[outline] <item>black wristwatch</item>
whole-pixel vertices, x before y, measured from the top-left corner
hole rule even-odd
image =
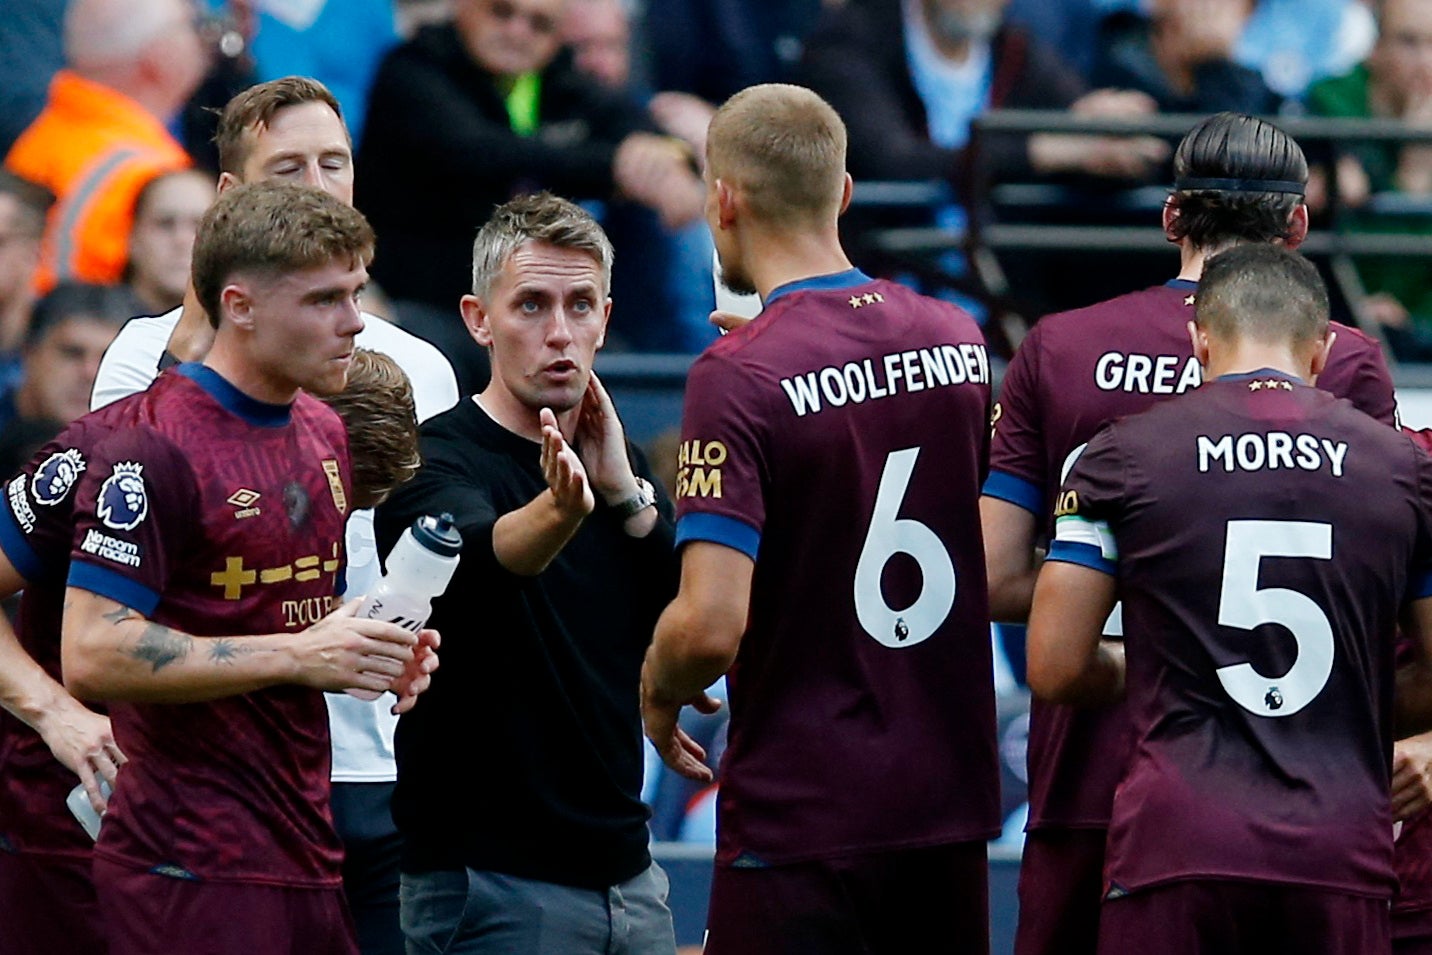
[[[638,475],[636,479],[637,489],[635,493],[627,498],[610,506],[620,519],[625,520],[640,512],[646,508],[654,505],[656,501],[655,491],[651,483]]]

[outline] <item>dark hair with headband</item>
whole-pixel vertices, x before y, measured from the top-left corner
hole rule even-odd
[[[1277,126],[1252,116],[1225,112],[1202,121],[1185,136],[1175,152],[1173,200],[1179,213],[1171,228],[1175,238],[1186,238],[1197,248],[1208,251],[1243,242],[1265,243],[1290,237],[1290,217],[1302,200],[1308,176],[1308,163],[1299,145]]]

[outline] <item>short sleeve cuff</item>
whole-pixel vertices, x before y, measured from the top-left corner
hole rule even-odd
[[[0,518],[0,547],[20,575],[28,582],[37,582],[46,578],[45,567],[25,536],[12,517]]]
[[[1421,600],[1432,596],[1432,568],[1425,568],[1414,580],[1414,585],[1412,588],[1413,600]]]
[[[1117,576],[1117,566],[1115,562],[1105,557],[1098,546],[1090,544],[1056,540],[1051,545],[1045,560],[1072,563],[1087,567],[1110,576]]]
[[[735,549],[755,560],[762,536],[758,530],[739,520],[722,515],[702,513],[684,515],[678,521],[676,527],[676,544],[678,548],[689,541],[704,541],[716,543]]]
[[[68,578],[68,585],[94,593],[131,608],[146,616],[151,615],[160,602],[159,594],[129,578],[108,569],[78,561],[72,560]]]
[[[991,471],[986,480],[982,489],[982,495],[1006,501],[1030,512],[1038,518],[1043,516],[1044,498],[1042,490],[1033,483],[1005,472]]]

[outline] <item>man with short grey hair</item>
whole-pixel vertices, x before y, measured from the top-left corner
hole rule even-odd
[[[467,330],[491,355],[489,387],[421,427],[422,470],[376,514],[380,549],[388,549],[418,515],[452,513],[465,543],[461,562],[446,592],[433,602],[432,627],[450,626],[454,645],[422,706],[402,718],[397,731],[398,782],[392,810],[406,842],[400,909],[409,953],[672,953],[674,940],[665,876],[649,856],[648,810],[639,800],[643,758],[637,696],[641,661],[661,608],[676,590],[671,503],[654,491],[645,461],[628,442],[610,398],[591,368],[606,333],[612,248],[587,212],[546,193],[514,199],[499,208],[478,235],[473,252],[473,292],[460,301]],[[453,732],[464,740],[454,760]]]

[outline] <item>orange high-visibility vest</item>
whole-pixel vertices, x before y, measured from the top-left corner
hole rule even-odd
[[[58,199],[49,216],[36,283],[39,292],[49,291],[57,281],[67,279],[100,283],[118,283],[126,264],[135,200],[145,184],[156,175],[190,166],[192,161],[160,121],[127,96],[65,69],[53,79],[45,109],[12,146],[4,165],[14,173],[48,188]]]

